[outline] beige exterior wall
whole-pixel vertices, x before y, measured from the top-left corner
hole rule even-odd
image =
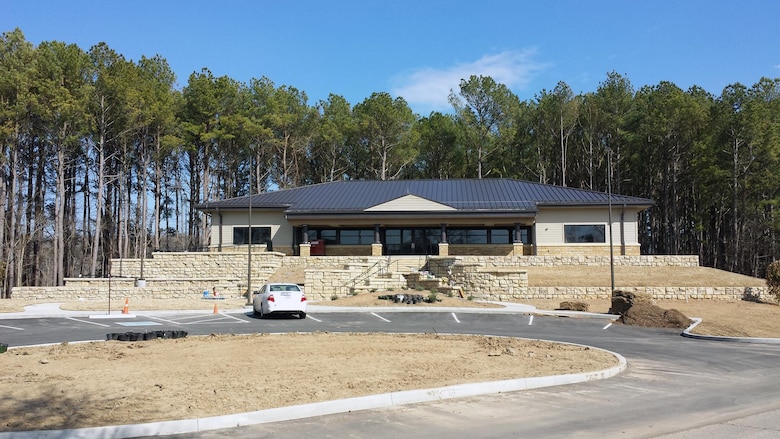
[[[609,215],[607,209],[599,208],[543,208],[537,213],[535,231],[536,255],[551,255],[555,254],[568,255],[609,255]],[[638,210],[634,208],[628,208],[624,210],[622,206],[613,206],[612,217],[612,235],[613,251],[615,255],[640,255],[640,246],[638,240],[637,218]],[[604,225],[607,234],[605,243],[565,243],[564,232],[564,225]],[[621,214],[624,219],[621,224]]]
[[[272,212],[252,210],[252,223],[253,227],[270,227],[273,250],[289,254],[293,254],[293,227],[288,223],[284,214],[281,210]],[[246,227],[248,216],[246,211],[222,211],[220,214],[222,218],[221,235],[223,249],[232,247],[241,248],[241,246],[233,246],[233,231],[234,227]],[[211,238],[209,247],[212,251],[218,248],[220,243],[220,220],[216,214],[211,217]]]

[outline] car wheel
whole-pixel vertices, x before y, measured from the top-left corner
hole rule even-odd
[[[299,319],[305,319],[306,317],[306,313],[304,312],[300,312],[298,315]]]

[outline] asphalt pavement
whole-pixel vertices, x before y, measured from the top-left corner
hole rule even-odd
[[[430,401],[422,403],[382,406],[358,410],[347,405],[344,409],[320,416],[301,407],[287,410],[304,416],[276,422],[272,416],[253,426],[250,413],[230,428],[206,430],[202,427],[220,425],[201,420],[194,429],[165,436],[172,438],[297,438],[305,436],[343,438],[445,438],[458,437],[491,438],[523,437],[642,438],[683,439],[697,437],[719,438],[732,437],[751,438],[780,437],[780,345],[721,341],[681,337],[678,331],[631,327],[611,323],[613,317],[596,314],[539,315],[532,308],[519,305],[509,309],[440,309],[407,307],[399,309],[338,308],[310,306],[308,319],[255,319],[248,308],[209,314],[200,311],[174,312],[170,311],[138,312],[128,315],[88,312],[61,311],[54,304],[27,308],[24,313],[0,314],[0,342],[18,346],[68,341],[105,340],[106,333],[147,328],[171,328],[187,330],[191,335],[223,333],[328,331],[487,334],[551,340],[583,344],[617,352],[627,360],[627,368],[614,377],[571,384]],[[26,435],[0,433],[0,439],[34,437],[160,437],[145,430],[132,436],[121,436],[123,429]]]

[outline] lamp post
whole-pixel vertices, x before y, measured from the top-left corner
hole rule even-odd
[[[252,305],[252,286],[251,282],[252,270],[252,199],[251,201],[252,193],[252,180],[253,168],[252,151],[250,146],[249,172],[248,199],[248,235],[247,280],[247,293],[246,291],[247,300],[246,305]]]
[[[612,152],[610,147],[606,147],[608,164],[608,173],[607,177],[608,181],[608,227],[609,239],[610,261],[611,294],[615,292],[614,256],[613,245],[613,236],[612,229],[613,231],[612,216],[612,189],[611,185],[612,161]]]

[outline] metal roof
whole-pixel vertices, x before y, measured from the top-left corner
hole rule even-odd
[[[324,214],[358,214],[371,207],[397,199],[406,195],[413,195],[457,209],[458,213],[536,212],[542,206],[578,207],[597,206],[607,206],[609,202],[609,193],[509,179],[438,179],[434,180],[400,180],[378,181],[353,180],[330,182],[252,195],[251,204],[253,209],[282,209],[289,215]],[[248,196],[208,202],[196,206],[198,210],[209,211],[228,209],[246,209],[250,206]],[[651,199],[612,194],[612,204],[646,208],[654,205]]]

